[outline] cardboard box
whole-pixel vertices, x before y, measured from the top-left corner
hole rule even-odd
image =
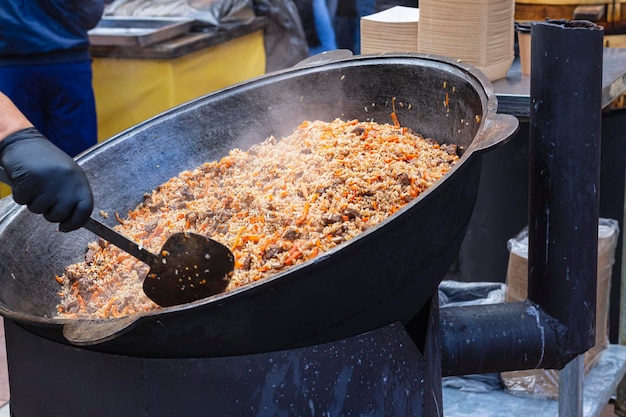
[[[611,219],[599,219],[598,248],[597,294],[596,321],[596,344],[584,354],[584,366],[586,375],[599,358],[600,353],[605,349],[608,343],[608,317],[612,268],[615,261],[615,249],[617,245],[619,234],[618,222]],[[508,392],[519,395],[541,398],[557,399],[559,391],[559,370],[534,369],[505,372],[501,373],[502,380]],[[526,229],[508,242],[510,254],[507,273],[507,283],[506,302],[524,301],[527,297],[528,265],[528,236]]]

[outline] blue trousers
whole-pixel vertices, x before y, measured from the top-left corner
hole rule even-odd
[[[92,82],[91,61],[37,65],[0,66],[0,91],[7,95],[37,129],[58,147],[73,157],[97,143],[97,117]]]
[[[316,47],[310,47],[309,54],[314,55],[326,51],[337,49],[335,34],[329,9],[326,0],[313,0],[313,10],[314,20],[318,38],[321,44]]]

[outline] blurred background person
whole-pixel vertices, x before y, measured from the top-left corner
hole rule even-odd
[[[295,1],[309,48],[309,55],[314,55],[323,52],[337,49],[337,46],[332,16],[326,0],[297,0]]]
[[[87,31],[96,26],[102,17],[104,6],[104,0],[4,0],[0,9],[0,91],[7,95],[17,107],[38,130],[58,147],[72,157],[97,143],[97,119],[92,81],[92,72]]]
[[[337,47],[340,49],[347,49],[356,54],[360,54],[360,22],[358,5],[357,0],[339,0],[337,4],[336,12],[333,20],[336,37]]]

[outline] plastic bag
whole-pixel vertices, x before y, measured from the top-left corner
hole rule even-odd
[[[271,72],[291,67],[295,65],[309,56],[309,49],[304,32],[297,8],[293,0],[254,0],[254,7],[257,14],[269,17],[269,22],[264,34],[264,42],[266,54],[266,72]]]
[[[309,50],[296,5],[292,0],[114,0],[105,10],[105,16],[169,17],[181,17],[190,18],[202,23],[215,26],[222,24],[238,22],[249,22],[257,16],[268,16],[268,23],[264,31],[264,44],[266,59],[266,72],[272,72],[293,66],[309,56]]]
[[[494,304],[504,302],[506,288],[506,284],[495,282],[461,282],[450,280],[443,280],[438,287],[439,303],[440,307],[455,306],[471,305]]]
[[[164,17],[186,17],[216,26],[222,23],[239,21],[243,22],[252,20],[255,16],[252,0],[114,0],[105,10],[104,16]]]

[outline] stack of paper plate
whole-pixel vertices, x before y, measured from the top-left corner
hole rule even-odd
[[[366,54],[390,52],[417,52],[417,45],[419,14],[419,8],[415,8],[402,6],[396,6],[389,9],[366,16],[362,16],[360,24],[361,35],[361,53]]]
[[[453,0],[421,0],[420,5],[420,21],[418,39],[418,52],[423,53],[429,53],[442,55],[454,58],[475,66],[486,74],[492,81],[506,76],[514,57],[514,22],[515,0],[468,0],[461,2]]]

